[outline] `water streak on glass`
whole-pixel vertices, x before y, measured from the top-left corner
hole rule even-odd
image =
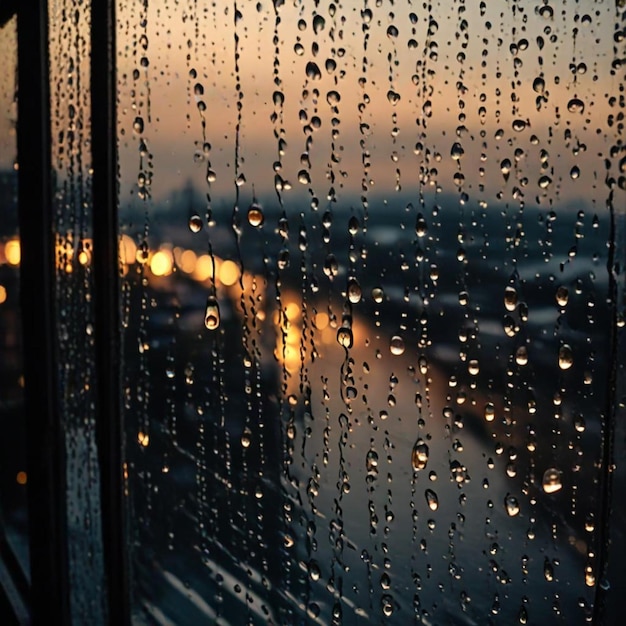
[[[55,253],[55,287],[59,361],[59,393],[65,437],[69,574],[71,615],[76,622],[104,623],[104,594],[97,450],[95,444],[95,373],[92,260],[91,206],[90,95],[89,54],[90,3],[70,0],[49,2],[49,40],[53,190]]]
[[[615,340],[606,330],[620,320],[612,291],[624,282],[615,258],[616,194],[624,192],[620,70],[615,45],[624,38],[614,4],[472,3],[460,0],[421,6],[408,0],[348,2],[121,2],[117,3],[120,180],[120,271],[123,283],[124,396],[134,619],[137,623],[275,623],[362,624],[588,623],[599,590],[625,581],[606,581],[604,569],[609,388]]]

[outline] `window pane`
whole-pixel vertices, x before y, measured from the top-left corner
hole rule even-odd
[[[28,556],[26,482],[26,443],[23,397],[23,381],[19,292],[20,243],[18,229],[17,174],[17,138],[16,134],[17,114],[17,19],[13,18],[0,27],[0,57],[4,60],[0,69],[0,417],[3,435],[0,439],[1,474],[0,479],[0,517],[2,528],[24,571],[29,572]]]
[[[99,480],[95,439],[95,384],[92,255],[92,220],[90,126],[90,3],[79,0],[55,0],[49,3],[49,40],[52,150],[55,238],[56,315],[58,332],[60,410],[65,438],[70,606],[73,620],[77,623],[104,623],[104,592],[101,536]]]
[[[582,6],[448,2],[421,7],[405,2],[326,3],[118,3],[120,198],[120,257],[123,282],[124,393],[135,621],[141,623],[237,622],[312,623],[584,623],[592,615],[604,547],[607,420],[613,310],[610,275],[614,188],[623,188],[619,62],[614,45],[623,35],[613,2]]]

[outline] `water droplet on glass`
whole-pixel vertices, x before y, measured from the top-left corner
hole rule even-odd
[[[138,134],[139,134],[143,133],[144,129],[144,122],[142,117],[139,116],[135,118],[133,125],[133,130]]]
[[[321,79],[322,75],[318,65],[314,61],[309,61],[306,66],[306,74],[309,79],[313,80],[317,80]]]
[[[411,457],[413,469],[416,471],[422,470],[426,468],[429,458],[429,448],[423,439],[419,438],[416,442],[413,448]]]
[[[353,336],[352,331],[349,327],[343,326],[338,329],[337,334],[337,342],[343,347],[347,349],[351,348],[353,344]]]
[[[541,189],[547,189],[552,182],[552,180],[549,176],[545,175],[542,175],[538,180],[538,184]]]
[[[464,154],[464,151],[460,143],[456,142],[452,145],[451,152],[451,156],[453,160],[460,160]]]
[[[217,300],[213,297],[209,297],[207,301],[206,309],[205,314],[205,325],[208,330],[216,330],[220,323],[220,317],[219,306]]]
[[[437,511],[439,504],[437,495],[432,489],[427,489],[425,492],[425,496],[428,507],[433,511]]]
[[[527,126],[527,122],[521,119],[517,119],[512,122],[512,127],[515,132],[519,132],[523,131],[526,127]]]
[[[541,94],[544,92],[545,88],[545,80],[541,77],[536,77],[533,82],[533,90],[537,93]]]
[[[194,215],[189,218],[188,226],[191,232],[196,233],[200,232],[203,225],[201,217],[197,215]]]
[[[562,489],[562,472],[555,468],[550,468],[545,471],[543,476],[542,485],[544,492],[549,494],[554,493]]]
[[[564,286],[558,286],[556,293],[556,301],[559,306],[564,307],[568,304],[569,295],[568,288]]]
[[[570,368],[573,364],[573,354],[572,350],[570,346],[565,344],[560,347],[559,352],[558,362],[560,369],[565,370]]]
[[[245,427],[242,433],[241,438],[241,443],[242,447],[247,448],[250,446],[251,442],[251,434],[252,436],[251,430],[247,427]]]
[[[396,92],[393,90],[389,90],[387,93],[387,98],[390,103],[395,106],[400,100],[401,98],[400,94]]]
[[[521,346],[517,348],[515,356],[515,360],[518,365],[523,366],[527,365],[528,361],[528,352],[526,346]]]
[[[264,222],[264,215],[262,207],[257,203],[252,203],[248,209],[247,216],[249,224],[254,227],[260,227]]]
[[[520,512],[520,508],[517,499],[512,494],[507,494],[504,501],[505,507],[507,514],[511,517],[517,516]]]
[[[506,310],[510,311],[514,311],[517,305],[518,301],[518,296],[517,292],[515,288],[509,285],[505,289],[504,299],[504,303]]]
[[[362,296],[362,292],[361,287],[359,283],[355,278],[351,278],[348,282],[347,293],[348,299],[352,304],[356,304],[361,301]]]
[[[493,403],[492,402],[488,402],[485,406],[484,415],[486,421],[493,421],[495,418],[495,407]]]
[[[405,345],[404,341],[402,337],[394,334],[390,341],[390,351],[392,355],[398,356],[403,354],[405,350]]]
[[[375,288],[373,289],[372,290],[372,299],[378,304],[380,304],[383,300],[384,296],[384,292],[382,288]]]
[[[584,112],[585,107],[584,103],[581,99],[577,98],[573,98],[568,101],[567,108],[570,113],[580,113]]]

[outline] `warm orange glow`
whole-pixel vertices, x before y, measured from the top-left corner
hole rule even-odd
[[[301,314],[301,307],[297,302],[291,301],[286,305],[285,312],[288,320],[292,322],[298,320]]]
[[[204,281],[208,279],[212,276],[213,270],[213,261],[209,255],[205,254],[198,257],[193,272],[193,278],[199,281]],[[216,269],[216,273],[218,269],[218,261],[219,260],[215,259]]]
[[[119,245],[119,255],[121,260],[123,264],[129,265],[135,262],[137,253],[137,247],[135,243],[131,237],[125,234],[120,236]]]
[[[172,273],[173,265],[173,259],[171,251],[163,249],[156,252],[152,257],[150,263],[150,269],[155,276],[167,276]]]
[[[183,272],[190,274],[193,273],[197,263],[197,257],[195,253],[191,250],[186,250],[181,253],[179,264]]]
[[[327,313],[323,312],[318,312],[315,316],[315,326],[318,330],[322,331],[328,326],[329,322],[329,317]]]
[[[90,259],[90,257],[89,253],[84,250],[81,250],[78,254],[78,261],[82,266],[87,265]]]
[[[16,266],[20,264],[21,254],[20,243],[18,239],[12,239],[7,242],[4,249],[6,260],[9,265]]]
[[[147,433],[139,432],[137,437],[138,443],[144,447],[147,447],[149,444],[149,436]]]
[[[16,482],[20,485],[26,485],[27,483],[27,473],[23,471],[21,471],[17,473],[16,478]]]
[[[225,260],[221,265],[219,272],[219,278],[222,283],[226,286],[231,286],[235,284],[238,280],[240,276],[240,270],[238,265],[234,262],[230,260]]]
[[[7,293],[6,288],[2,285],[0,285],[0,304],[4,303],[6,301],[7,297]]]

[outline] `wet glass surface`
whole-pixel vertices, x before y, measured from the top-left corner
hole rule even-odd
[[[95,366],[92,253],[91,132],[90,59],[90,3],[79,0],[55,0],[48,3],[49,41],[51,156],[53,175],[53,195],[55,255],[55,315],[57,331],[59,409],[65,441],[65,467],[68,545],[69,598],[72,620],[78,623],[104,623],[104,583],[98,462],[95,440]]]
[[[389,624],[586,623],[591,615],[600,577],[603,468],[614,313],[609,293],[614,191],[625,187],[621,111],[623,77],[616,46],[624,38],[614,3],[558,5],[547,2],[475,4],[459,1],[427,6],[407,1],[348,3],[118,3],[118,56],[123,374],[135,623],[385,623]]]
[[[26,439],[23,397],[23,380],[19,291],[20,245],[18,227],[17,154],[17,19],[13,18],[0,25],[0,57],[4,60],[0,69],[0,419],[3,435],[0,439],[0,457],[2,461],[0,475],[0,524],[4,534],[25,572],[29,572],[28,555],[28,517],[26,495],[27,474],[26,469]]]

